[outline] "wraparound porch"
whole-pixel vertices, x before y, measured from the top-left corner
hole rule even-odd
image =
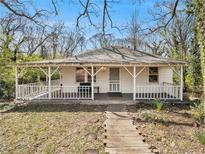
[[[183,100],[183,82],[181,77],[180,80],[180,85],[174,85],[170,83],[163,82],[162,84],[154,85],[136,85],[136,79],[145,69],[150,66],[128,66],[124,65],[116,66],[114,67],[121,67],[132,79],[133,86],[132,88],[132,92],[124,93],[120,91],[121,87],[122,81],[117,80],[110,80],[108,84],[109,90],[107,93],[100,92],[98,90],[102,88],[94,82],[94,77],[107,66],[98,66],[98,70],[94,71],[94,66],[87,66],[79,65],[75,67],[81,67],[85,72],[91,76],[91,82],[85,85],[71,86],[66,86],[62,84],[62,79],[56,80],[51,80],[52,76],[54,72],[59,71],[62,66],[55,66],[43,67],[39,67],[45,74],[48,78],[48,82],[44,82],[29,84],[18,84],[18,78],[20,73],[19,70],[20,70],[17,66],[16,90],[16,99],[29,100],[95,100],[99,100],[104,99],[110,100],[114,99],[129,100],[145,99],[149,100],[152,99],[175,100]],[[177,74],[182,77],[183,70],[182,66],[180,66],[180,73]],[[115,93],[118,94],[118,97],[114,96]],[[92,69],[88,71],[88,67]],[[137,67],[141,69],[136,70]],[[52,68],[54,68],[52,72]],[[114,66],[109,66],[112,67]]]

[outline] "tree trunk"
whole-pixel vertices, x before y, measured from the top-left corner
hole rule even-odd
[[[205,37],[204,39],[205,33],[205,2],[204,4],[203,0],[197,0],[196,3],[196,10],[197,26],[197,35],[199,43],[200,52],[201,56],[200,56],[202,72],[203,82],[203,94],[204,110],[204,116],[205,114]],[[205,122],[205,117],[204,119],[204,124]]]

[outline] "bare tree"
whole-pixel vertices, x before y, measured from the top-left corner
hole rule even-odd
[[[98,33],[96,34],[95,34],[89,38],[89,42],[90,42],[93,48],[95,48],[108,47],[112,45],[115,39],[113,35],[111,34],[106,34],[106,35],[102,33]]]
[[[137,13],[135,9],[135,12],[131,15],[131,19],[129,23],[128,24],[128,35],[127,39],[132,48],[135,50],[141,45],[142,41],[142,34],[140,34],[141,27],[140,27],[137,17]]]
[[[37,9],[33,4],[31,1],[27,1],[11,0],[0,0],[0,4],[3,6],[14,15],[16,15],[18,17],[24,18],[29,20],[30,21],[34,22],[34,23],[39,25],[43,24],[38,20],[42,17],[45,17],[52,13],[47,10],[43,9]],[[31,11],[29,12],[27,8],[29,7]]]
[[[66,57],[72,56],[77,52],[78,52],[82,51],[85,45],[85,37],[79,32],[74,31],[74,32],[65,31],[59,38],[59,42],[58,47],[60,49],[58,49],[61,56]]]
[[[146,48],[147,50],[145,51],[148,51],[156,55],[161,55],[168,56],[168,53],[165,52],[163,42],[165,41],[163,40],[159,40],[154,37],[149,36],[149,37],[145,43],[146,47],[148,48]]]
[[[144,30],[148,30],[147,36],[148,35],[152,33],[156,32],[162,29],[164,29],[165,30],[168,25],[172,22],[176,15],[179,10],[178,11],[178,6],[180,1],[178,0],[161,0],[163,1],[158,1],[155,3],[155,7],[153,11],[152,9],[149,13],[154,15],[153,17],[153,21],[157,21],[156,22],[155,26],[154,26],[150,28],[149,27],[144,29]]]
[[[115,4],[121,2],[118,0],[103,0],[103,1],[102,5],[93,0],[85,0],[87,1],[78,0],[78,5],[79,3],[82,8],[82,10],[76,20],[76,27],[81,30],[82,29],[81,22],[82,19],[87,19],[91,26],[92,26],[99,29],[101,26],[102,30],[102,34],[106,34],[106,29],[109,25],[109,27],[114,28],[120,31],[121,29],[117,26],[114,23],[112,19],[111,10],[111,6],[115,5]],[[8,1],[3,0],[0,0],[0,4],[1,4],[9,11],[17,16],[19,16],[27,19],[37,24],[41,24],[43,23],[39,21],[39,17],[44,17],[53,14],[58,15],[57,0],[50,0],[51,4],[54,8],[52,10],[38,9],[34,7],[30,1],[6,0]],[[157,27],[151,28],[146,28],[143,30],[149,30],[149,33],[155,32],[159,29],[164,28],[172,21],[175,16],[178,4],[179,4],[179,0],[174,0],[174,2],[171,11],[165,13],[160,15],[160,18],[162,18],[166,19],[164,24],[156,26]],[[135,5],[139,2],[139,4],[143,2],[143,0],[129,0],[130,4]],[[101,23],[100,25],[93,21],[98,18],[101,18]],[[25,11],[28,6],[28,5],[32,8],[34,9],[31,12]],[[162,2],[166,4],[167,0],[163,0]]]
[[[58,53],[59,55],[58,47],[60,45],[57,45],[61,42],[59,42],[60,38],[63,33],[63,31],[65,28],[64,23],[57,23],[53,25],[52,28],[51,33],[50,31],[50,36],[47,42],[49,45],[52,51],[52,58],[55,59],[57,55]]]
[[[182,60],[187,60],[187,56],[189,55],[189,51],[191,47],[191,40],[192,40],[194,35],[193,31],[192,31],[195,24],[193,19],[189,18],[184,14],[183,15],[178,14],[175,18],[172,24],[165,29],[167,30],[163,30],[160,32],[160,36],[162,40],[163,39],[164,50],[168,52],[169,56],[175,56],[175,58],[184,59]]]
[[[38,51],[40,48],[46,41],[51,35],[52,34],[47,32],[46,27],[42,27],[30,25],[28,25],[27,27],[26,25],[25,32],[26,32],[25,35],[25,40],[23,44],[23,51],[27,53],[29,55],[31,55]]]
[[[2,34],[0,38],[0,47],[3,47],[1,46],[6,45],[6,48],[10,50],[12,52],[13,56],[12,60],[15,62],[16,62],[18,54],[20,51],[21,46],[25,40],[24,33],[24,28],[26,24],[26,21],[22,19],[11,14],[8,14],[8,15],[2,18],[0,18],[0,28],[2,32]]]

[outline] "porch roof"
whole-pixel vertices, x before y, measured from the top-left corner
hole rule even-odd
[[[18,66],[33,66],[60,65],[73,65],[96,64],[114,64],[141,65],[185,65],[186,63],[185,61],[181,61],[163,57],[161,56],[155,55],[137,50],[138,51],[129,48],[117,46],[112,46],[110,47],[91,50],[81,54],[63,59],[46,60],[29,62],[22,63],[17,65]]]

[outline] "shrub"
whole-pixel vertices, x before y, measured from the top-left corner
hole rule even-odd
[[[142,116],[145,121],[147,121],[151,119],[153,119],[151,115],[148,114],[150,113],[145,113],[147,112],[143,113],[142,112]]]
[[[164,105],[164,102],[159,100],[155,100],[154,102],[154,106],[159,113],[162,109]]]
[[[204,117],[204,107],[203,102],[197,102],[199,103],[194,103],[194,105],[189,107],[191,108],[191,109],[193,113],[193,116],[197,121],[202,122]]]
[[[200,132],[198,135],[198,139],[199,143],[203,144],[204,146],[205,144],[205,132]]]

